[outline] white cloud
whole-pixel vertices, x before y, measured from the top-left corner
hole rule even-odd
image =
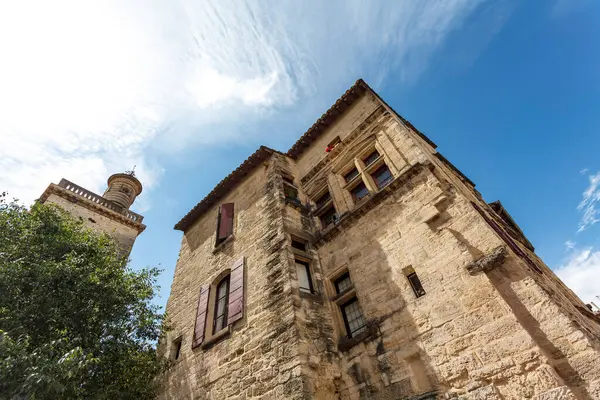
[[[567,251],[574,249],[576,245],[576,243],[570,240],[568,240],[564,243]]]
[[[591,301],[598,303],[596,296],[600,295],[600,250],[593,249],[592,247],[581,249],[574,249],[566,262],[555,270],[560,279],[580,297],[583,301],[587,303]]]
[[[598,204],[600,201],[600,171],[594,175],[589,175],[589,185],[583,193],[583,198],[579,204],[577,209],[583,213],[581,220],[580,220],[578,232],[582,232],[590,226],[600,221],[600,214],[598,208]]]
[[[287,110],[314,115],[314,110],[323,110],[333,93],[338,94],[360,75],[377,86],[392,68],[407,83],[415,82],[427,67],[429,58],[452,30],[458,28],[483,0],[365,2],[361,1],[257,1],[237,2],[183,0],[167,2],[160,1],[120,0],[89,3],[73,0],[3,2],[0,6],[0,47],[3,56],[0,71],[0,187],[28,203],[38,196],[48,183],[64,177],[95,191],[102,191],[108,174],[138,166],[137,171],[145,186],[144,197],[164,172],[157,163],[161,151],[178,151],[198,144],[242,138],[242,129],[268,114]]]

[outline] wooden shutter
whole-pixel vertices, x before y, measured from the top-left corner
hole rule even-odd
[[[229,298],[228,311],[228,320],[227,324],[229,325],[243,317],[244,303],[244,257],[242,257],[233,264],[230,276]]]
[[[199,346],[204,340],[204,334],[205,330],[208,307],[209,294],[210,290],[210,285],[205,285],[201,287],[198,301],[196,318],[195,322],[194,335],[192,343],[192,348]]]
[[[234,205],[234,203],[226,203],[221,205],[220,209],[218,227],[218,233],[217,240],[220,241],[224,240],[230,236],[233,232]]]

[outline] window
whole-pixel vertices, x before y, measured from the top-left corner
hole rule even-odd
[[[337,214],[335,209],[332,205],[322,213],[319,218],[320,218],[322,226],[322,228],[326,228],[328,226],[336,222],[337,220]]]
[[[416,273],[416,272],[413,271],[407,275],[407,278],[417,298],[422,296],[426,294],[426,293],[421,283],[419,278]]]
[[[181,353],[182,343],[182,336],[180,336],[172,342],[171,352],[170,356],[171,360],[175,361],[179,359]]]
[[[390,171],[388,167],[384,164],[371,174],[378,188],[380,189],[386,186],[393,178],[393,176]]]
[[[366,167],[370,165],[380,157],[380,154],[375,150],[369,155],[365,158],[364,157],[363,161]]]
[[[326,152],[329,152],[338,145],[341,141],[338,135],[327,145],[326,150]]]
[[[217,230],[216,245],[220,244],[233,234],[234,208],[234,203],[227,203],[221,205],[219,209],[217,221]]]
[[[227,314],[229,291],[230,276],[229,275],[223,279],[217,286],[215,303],[214,320],[213,334],[218,332],[223,329],[227,326]]]
[[[339,294],[342,293],[352,287],[353,285],[348,272],[346,272],[341,276],[334,281],[334,285],[337,293]]]
[[[327,191],[315,201],[315,202],[317,209],[318,209],[324,206],[327,202],[331,200],[331,196],[329,192],[330,191]]]
[[[298,201],[298,192],[297,188],[288,184],[284,184],[284,192],[286,199],[292,200],[294,201]]]
[[[354,189],[351,190],[352,197],[354,198],[355,202],[359,201],[368,195],[369,195],[369,192],[364,182],[359,183]]]
[[[306,251],[306,243],[303,241],[292,238],[291,242],[291,246],[296,249],[303,251]]]
[[[355,336],[360,333],[366,331],[366,322],[360,309],[357,298],[355,296],[341,307],[342,314],[348,337],[350,338]]]
[[[351,181],[359,175],[358,169],[354,168],[344,175],[344,180],[345,178],[346,182],[350,182]]]
[[[309,265],[308,263],[302,261],[296,260],[295,262],[298,276],[299,288],[300,292],[309,293],[313,293],[313,288]]]

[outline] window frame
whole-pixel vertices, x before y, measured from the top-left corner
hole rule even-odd
[[[419,277],[415,271],[413,269],[413,271],[407,274],[406,277],[414,293],[417,298],[424,296],[426,292],[421,282]],[[418,289],[416,286],[414,280],[415,280],[419,287]]]
[[[179,335],[176,339],[172,340],[171,345],[170,354],[169,354],[171,361],[175,362],[179,360],[181,356],[181,353],[183,341],[183,335]]]
[[[314,294],[315,292],[310,265],[310,262],[295,258],[295,263],[297,276],[297,280],[299,285],[299,289],[300,293]],[[298,272],[298,265],[300,265],[304,266],[306,273],[309,286],[309,288],[304,288],[300,286],[300,278]],[[308,289],[308,291],[305,290]]]
[[[352,197],[355,203],[358,203],[369,196],[371,194],[365,182],[361,179],[359,183],[358,183],[353,187],[349,190]],[[358,198],[356,191],[360,189],[362,185],[362,187],[366,192],[362,197]]]
[[[367,330],[367,322],[361,309],[360,304],[357,297],[354,296],[339,306],[346,331],[346,338],[353,338]],[[355,321],[360,318],[355,318],[350,321],[348,317],[347,308],[352,307],[355,303],[359,314],[363,324],[353,331],[352,331],[350,327],[350,323]]]
[[[384,162],[376,168],[373,172],[369,173],[378,190],[382,190],[384,188],[392,182],[394,178],[394,176],[388,165]],[[385,168],[389,174],[389,178],[388,178],[381,184],[375,176],[377,172]]]
[[[352,280],[348,271],[346,271],[334,280],[333,283],[335,290],[338,295],[346,292],[354,287]],[[349,286],[342,290],[340,290],[339,285],[340,283],[345,281],[346,280],[350,281],[349,282]]]
[[[318,216],[322,226],[322,229],[325,229],[330,226],[335,224],[338,219],[338,216],[337,211],[333,204],[332,204],[327,207],[323,209],[323,210]],[[331,214],[332,219],[329,223],[325,225],[324,222],[324,216],[328,214],[331,210],[332,212],[332,216]]]
[[[370,166],[380,159],[381,158],[381,154],[379,153],[377,149],[373,149],[367,156],[361,159],[366,168]],[[377,156],[372,159],[371,158],[375,153],[376,155]]]
[[[355,164],[354,166],[345,173],[344,172],[343,177],[346,183],[350,183],[356,180],[361,174],[361,173]],[[354,175],[350,177],[351,178],[347,178],[352,174]]]
[[[215,292],[213,313],[212,322],[212,334],[213,336],[222,331],[228,327],[227,321],[228,317],[229,300],[230,280],[231,274],[229,273],[224,277],[217,283]],[[224,309],[221,315],[218,314],[219,308],[220,300],[224,300]],[[219,292],[223,284],[225,287],[225,294],[223,297],[219,297]],[[217,329],[217,322],[221,316],[223,322],[221,328]]]

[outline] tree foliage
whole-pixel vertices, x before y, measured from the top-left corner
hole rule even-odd
[[[156,378],[168,365],[157,359],[154,347],[163,326],[163,316],[151,301],[157,289],[156,281],[159,271],[153,268],[134,271],[129,268],[113,240],[106,235],[89,230],[81,222],[55,206],[35,204],[29,211],[15,202],[6,202],[4,192],[0,197],[0,398],[65,399],[142,399],[154,397],[157,387]]]

